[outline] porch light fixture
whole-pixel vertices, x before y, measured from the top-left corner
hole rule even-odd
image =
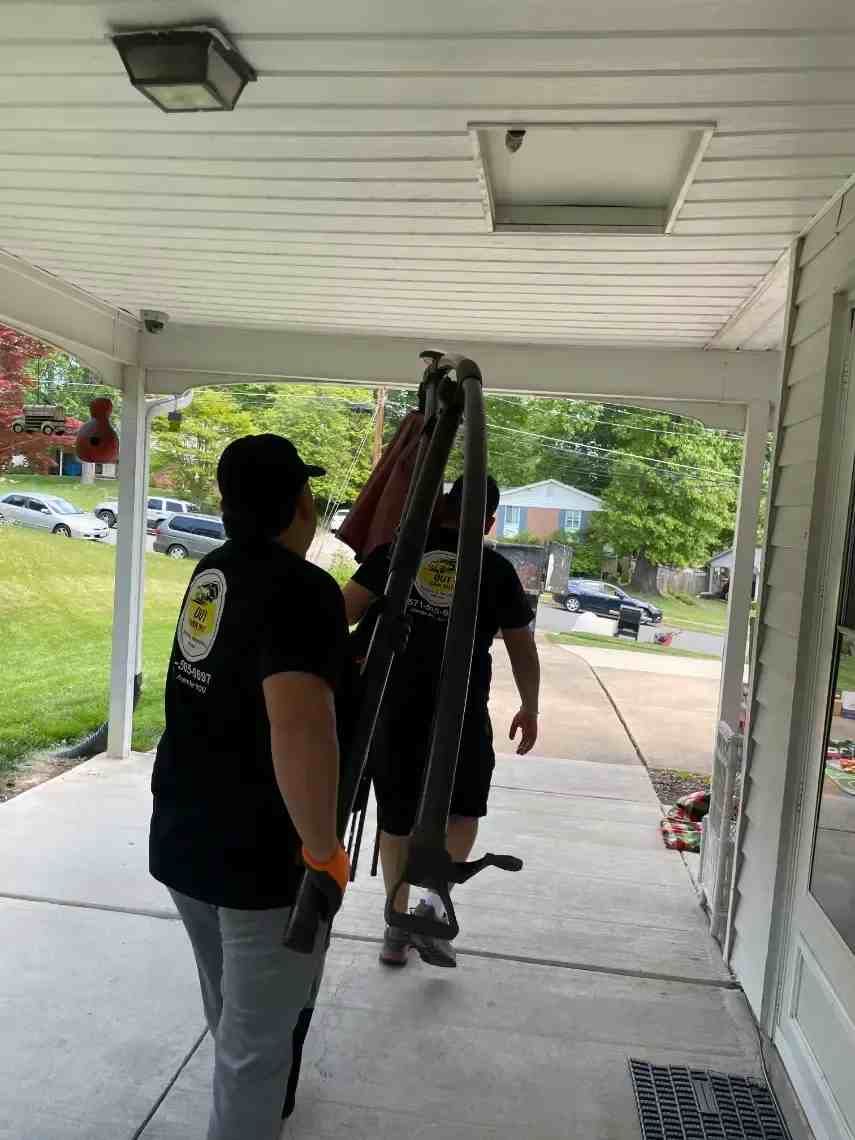
[[[218,28],[207,25],[190,26],[139,31],[116,32],[111,36],[133,85],[165,113],[233,110],[247,82],[257,80],[257,74]]]

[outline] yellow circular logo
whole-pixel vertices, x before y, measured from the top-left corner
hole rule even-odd
[[[432,605],[446,609],[450,608],[452,600],[456,578],[457,561],[456,554],[445,551],[432,551],[424,556],[414,583],[417,591],[423,599]]]
[[[186,659],[192,662],[204,659],[210,652],[216,638],[224,606],[226,591],[226,581],[220,570],[205,570],[192,582],[178,626],[178,639],[181,650]]]

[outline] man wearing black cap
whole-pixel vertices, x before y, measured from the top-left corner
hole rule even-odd
[[[284,949],[281,942],[304,866],[329,900],[332,914],[340,903],[348,878],[348,859],[336,836],[336,804],[339,761],[334,696],[346,657],[347,627],[341,594],[332,577],[304,560],[316,528],[316,511],[307,479],[324,471],[305,464],[290,441],[272,434],[238,438],[223,451],[217,473],[228,543],[203,559],[195,570],[182,605],[166,682],[165,731],[158,747],[152,782],[154,804],[150,835],[150,873],[168,887],[186,927],[195,954],[206,1017],[215,1048],[213,1098],[207,1140],[272,1140],[279,1136],[283,1102],[295,1047],[319,983],[327,937],[323,926],[312,955],[300,955]]]
[[[381,858],[387,893],[391,894],[402,878],[421,790],[434,715],[443,715],[436,705],[445,640],[456,575],[456,555],[463,489],[460,478],[440,503],[436,527],[429,536],[408,605],[411,629],[406,650],[396,659],[388,685],[372,756],[374,786],[377,799]],[[447,849],[456,861],[466,861],[474,845],[480,817],[485,816],[495,759],[488,705],[492,673],[490,646],[501,630],[522,704],[510,724],[510,739],[520,735],[517,753],[528,753],[537,740],[539,661],[530,625],[534,616],[512,564],[490,547],[484,549],[473,658],[447,835]],[[356,636],[365,640],[373,606],[384,593],[390,565],[390,546],[373,551],[343,589],[349,621],[364,620]],[[441,938],[407,934],[387,925],[379,960],[387,966],[405,966],[411,944],[427,964],[444,967],[457,966],[453,944]],[[495,480],[488,475],[485,533],[491,530],[501,494]],[[431,891],[415,908],[416,914],[445,918],[440,898]],[[408,886],[402,886],[395,896],[395,909],[405,911],[408,904]]]

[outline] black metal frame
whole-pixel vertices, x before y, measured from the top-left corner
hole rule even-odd
[[[443,901],[448,916],[445,922],[396,911],[393,906],[397,886],[387,902],[387,923],[411,932],[451,939],[460,931],[449,894],[449,884],[465,881],[489,865],[515,871],[523,866],[517,858],[489,854],[471,863],[454,863],[446,850],[446,831],[466,703],[476,627],[486,507],[486,430],[480,369],[471,359],[426,352],[420,354],[426,365],[420,394],[425,398],[426,423],[391,563],[382,607],[362,670],[363,695],[351,751],[355,764],[343,766],[348,778],[342,780],[339,794],[338,835],[345,836],[350,817],[359,812],[354,853],[355,863],[364,820],[370,751],[386,687],[396,655],[405,649],[409,632],[407,609],[411,590],[420,564],[451,449],[465,412],[463,497],[457,556],[457,575],[446,637],[437,704],[443,716],[436,716],[421,798],[402,882],[433,889]],[[326,918],[324,898],[306,876],[298,895],[284,939],[286,948],[309,953],[316,941],[319,920]]]

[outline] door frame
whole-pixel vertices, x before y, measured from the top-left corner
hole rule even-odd
[[[846,552],[847,522],[855,484],[855,309],[855,288],[835,295],[823,431],[828,431],[827,484],[814,501],[813,513],[821,512],[805,579],[805,610],[811,637],[798,670],[803,696],[794,702],[793,716],[802,722],[792,731],[800,760],[793,837],[788,861],[789,887],[776,955],[777,986],[774,998],[772,1036],[819,1140],[855,1140],[855,1120],[848,1124],[798,1019],[798,1003],[806,970],[846,1030],[850,1025],[855,1040],[855,956],[809,891],[821,792],[829,687],[838,620],[839,592]]]

